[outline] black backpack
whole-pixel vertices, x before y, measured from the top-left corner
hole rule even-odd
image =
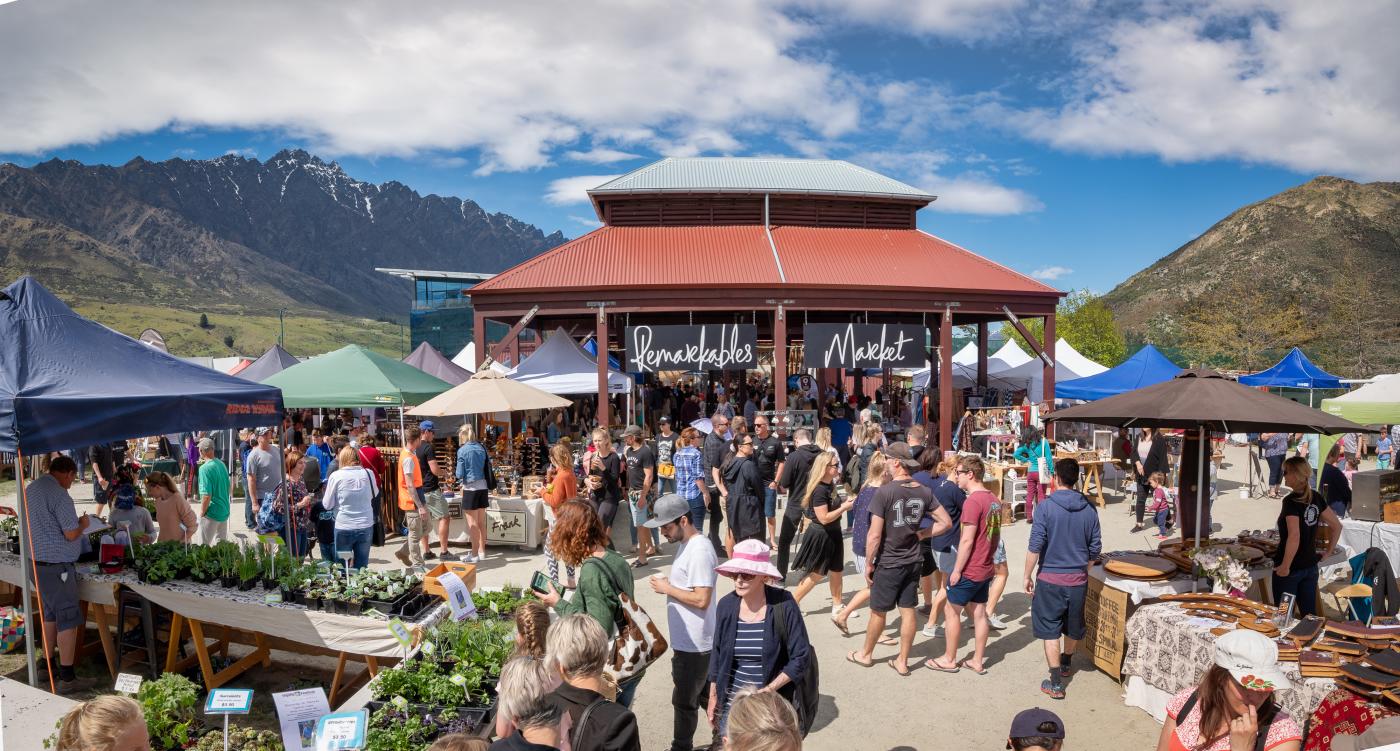
[[[802,677],[779,690],[780,694],[792,704],[798,717],[798,723],[801,734],[804,738],[808,735],[815,719],[820,698],[819,687],[819,667],[815,650],[810,648],[806,670]],[[790,600],[782,603],[775,608],[774,616],[778,635],[785,652],[788,637],[787,616],[788,609],[796,607],[796,603]]]

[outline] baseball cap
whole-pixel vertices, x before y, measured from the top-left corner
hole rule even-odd
[[[639,426],[635,425],[630,425],[624,430],[624,435],[629,436],[642,436],[642,430]]]
[[[910,446],[905,442],[893,442],[887,446],[883,453],[888,457],[896,460],[902,463],[906,468],[915,469],[919,468],[920,464],[913,456]]]
[[[651,528],[657,528],[676,521],[683,516],[689,515],[689,504],[677,494],[669,493],[658,498],[653,507],[654,518],[644,522],[644,526]]]
[[[1234,679],[1247,689],[1265,691],[1291,688],[1291,684],[1286,676],[1278,666],[1278,649],[1272,640],[1257,632],[1241,628],[1223,635],[1216,640],[1214,646],[1214,663],[1228,671]]]
[[[434,423],[430,420],[425,420],[420,422],[418,426],[420,431],[424,432],[435,431],[435,427]]]
[[[1061,740],[1065,738],[1064,724],[1056,714],[1046,709],[1037,707],[1020,711],[1013,719],[1008,737],[1014,739],[1040,737]],[[1053,725],[1053,729],[1048,731],[1041,728]],[[1008,741],[1006,748],[1013,748]]]
[[[272,432],[272,429],[268,427],[258,427],[254,432],[256,436],[261,436],[266,435]]]
[[[664,416],[659,418],[659,423],[670,424],[671,420],[669,416]]]
[[[210,438],[206,437],[199,440],[198,445],[198,450],[202,452],[203,451],[214,450],[214,441]]]

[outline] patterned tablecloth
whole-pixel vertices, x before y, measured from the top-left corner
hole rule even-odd
[[[1373,723],[1398,714],[1388,707],[1370,702],[1344,689],[1337,689],[1328,694],[1311,716],[1304,751],[1328,751],[1332,746],[1332,740],[1337,734],[1359,735],[1369,729]]]
[[[1151,686],[1173,695],[1184,689],[1197,685],[1212,662],[1214,637],[1210,630],[1223,624],[1216,621],[1188,616],[1182,607],[1174,603],[1157,603],[1142,606],[1128,619],[1126,633],[1127,647],[1122,672],[1124,677],[1137,675]],[[1280,665],[1293,684],[1293,688],[1277,692],[1277,701],[1297,720],[1309,717],[1334,687],[1333,680],[1320,678],[1303,679],[1295,662],[1285,662]]]

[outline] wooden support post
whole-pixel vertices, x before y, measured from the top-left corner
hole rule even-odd
[[[781,304],[773,312],[774,365],[773,369],[775,410],[787,410],[787,375],[788,371],[787,354],[787,344],[785,312]]]
[[[939,421],[939,445],[941,450],[948,451],[953,449],[953,410],[952,317],[950,308],[945,308],[941,316],[939,335],[939,360],[938,379],[939,401],[938,407]]]
[[[1051,314],[1044,317],[1043,339],[1042,348],[1051,363],[1055,363],[1056,327],[1055,315]],[[1050,364],[1042,363],[1043,369],[1043,380],[1042,399],[1046,404],[1045,410],[1053,410],[1055,397],[1055,368]],[[1053,440],[1054,428],[1054,423],[1046,423],[1045,435]]]
[[[977,325],[977,386],[981,389],[986,389],[988,381],[988,324],[980,321]]]
[[[598,400],[597,419],[599,426],[607,429],[610,424],[609,415],[608,366],[608,326],[606,310],[601,304],[598,308],[595,336],[598,385]]]
[[[470,365],[473,371],[478,370],[482,362],[489,356],[486,338],[486,326],[488,319],[478,311],[473,317],[473,340],[475,349],[474,362]]]

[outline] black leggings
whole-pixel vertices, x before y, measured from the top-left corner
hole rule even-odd
[[[785,514],[781,520],[777,554],[777,567],[785,579],[788,573],[790,552],[797,533],[797,524]]]
[[[709,537],[717,552],[722,556],[724,549],[724,540],[720,533],[720,527],[724,517],[724,500],[717,488],[708,489]]]
[[[1151,494],[1152,490],[1145,477],[1139,477],[1136,482],[1137,486],[1137,494],[1135,504],[1135,513],[1137,526],[1143,526],[1144,524],[1146,503],[1147,499]]]

